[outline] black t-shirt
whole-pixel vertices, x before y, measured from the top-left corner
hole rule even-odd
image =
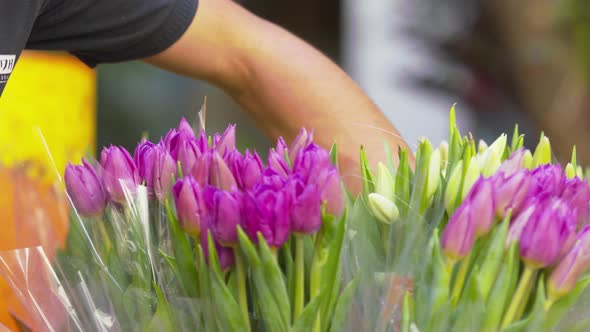
[[[25,48],[43,50],[60,50],[69,51],[91,67],[105,62],[117,62],[141,58],[157,54],[170,46],[181,37],[191,23],[197,8],[198,0],[0,0],[0,96],[21,52]]]

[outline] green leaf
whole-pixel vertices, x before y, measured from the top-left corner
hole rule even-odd
[[[305,307],[303,311],[291,329],[292,332],[305,332],[312,331],[315,319],[320,308],[321,301],[320,298],[321,294],[313,298]]]
[[[467,284],[462,295],[460,302],[457,308],[457,321],[455,322],[453,331],[474,331],[479,330],[480,324],[485,315],[485,307],[483,297],[480,290],[480,286],[477,278],[472,277],[468,279]],[[472,275],[479,275],[479,266],[474,266]]]
[[[396,167],[395,166],[392,150],[386,141],[384,144],[385,156],[386,164],[389,170],[395,170]]]
[[[261,249],[260,255],[246,234],[238,226],[238,234],[240,249],[248,264],[251,270],[252,292],[252,304],[259,318],[264,324],[265,330],[271,332],[278,332],[287,331],[290,325],[290,300],[287,296],[287,291],[280,270],[277,281],[277,271],[278,267],[270,250],[263,238],[258,248],[264,243],[266,249],[263,254]],[[277,302],[277,298],[282,303],[286,301],[287,305],[282,305]],[[279,294],[275,293],[275,286],[278,290]],[[282,285],[277,287],[277,284]],[[285,306],[287,310],[285,313]]]
[[[395,175],[395,191],[396,201],[394,202],[399,209],[400,217],[405,218],[408,213],[408,206],[410,202],[411,190],[412,175],[408,161],[407,150],[403,149],[399,149],[399,157],[400,161]]]
[[[154,285],[155,290],[157,297],[157,308],[155,313],[145,331],[151,332],[162,331],[173,331],[177,330],[178,326],[175,322],[175,318],[173,313],[168,302],[164,296],[162,292],[157,285]]]
[[[160,255],[162,256],[174,274],[177,279],[177,280],[181,280],[182,277],[178,268],[178,266],[176,258],[167,254],[161,250],[159,250]]]
[[[512,212],[509,212],[499,227],[495,227],[492,233],[490,243],[486,251],[480,273],[476,276],[478,279],[484,301],[486,301],[493,286],[500,268],[500,267],[504,260],[504,249]]]
[[[545,329],[546,325],[544,322],[546,315],[545,309],[544,309],[546,301],[545,283],[543,274],[542,273],[537,282],[537,288],[534,303],[529,314],[528,313],[529,323],[526,330],[533,331],[540,331]]]
[[[567,330],[563,330],[561,331],[576,332],[585,332],[590,331],[590,318],[583,318],[579,320],[575,322],[574,322],[567,327]]]
[[[198,245],[197,250],[197,256],[200,274],[199,273],[198,284],[200,296],[202,303],[200,307],[202,316],[200,318],[203,322],[206,331],[217,331],[216,321],[217,321],[213,308],[214,303],[212,301],[212,288],[210,278],[210,273],[208,273],[208,268],[201,245]]]
[[[330,159],[332,164],[334,165],[338,168],[339,167],[338,162],[338,155],[337,144],[335,143],[331,146],[330,153]]]
[[[412,297],[409,292],[406,291],[404,298],[402,310],[401,332],[409,332],[410,330],[410,325],[412,322],[412,318],[413,304]]]
[[[240,312],[240,307],[229,289],[221,278],[222,277],[210,269],[211,283],[211,299],[213,300],[216,309],[214,313],[217,317],[217,320],[220,325],[222,331],[246,331],[247,327]]]
[[[180,227],[176,218],[170,207],[168,201],[166,201],[165,206],[168,217],[171,235],[171,241],[175,256],[177,260],[177,265],[180,277],[179,281],[184,294],[190,297],[198,297],[198,292],[197,285],[198,275],[195,263],[195,260],[192,249],[186,234]]]
[[[493,288],[487,301],[487,309],[482,328],[482,331],[487,332],[497,331],[501,323],[503,317],[515,288],[518,281],[519,265],[518,247],[516,243],[511,246],[506,255],[506,264],[503,265],[497,277]]]
[[[361,279],[361,272],[359,272],[351,282],[347,285],[345,287],[339,297],[332,315],[327,317],[331,317],[330,328],[329,332],[335,332],[342,331],[345,322],[348,314],[349,314],[354,296],[357,290],[359,283]]]
[[[286,276],[288,293],[291,300],[291,307],[293,308],[295,304],[295,296],[296,280],[294,259],[292,250],[295,239],[293,234],[280,251],[280,255],[282,258],[284,269]]]
[[[461,138],[461,134],[456,124],[455,113],[455,103],[450,110],[449,121],[449,149],[447,171],[445,178],[449,177],[452,170],[453,170],[460,159],[464,149],[463,142]]]
[[[573,290],[567,295],[554,303],[549,310],[546,316],[547,318],[544,324],[549,327],[553,327],[560,322],[567,312],[569,310],[573,307],[578,300],[580,296],[590,283],[590,275],[589,275],[577,281],[577,283]]]
[[[280,268],[263,236],[259,232],[258,236],[259,240],[259,252],[263,270],[266,277],[266,281],[265,283],[268,288],[272,290],[272,294],[280,312],[282,321],[288,324],[290,322],[291,310],[290,302],[284,278]]]
[[[239,305],[232,293],[225,283],[216,248],[213,238],[210,232],[208,234],[209,258],[209,273],[211,285],[211,296],[216,308],[215,312],[218,316],[218,323],[223,331],[247,331],[247,326],[242,316]]]
[[[345,209],[342,216],[336,225],[335,233],[330,242],[328,249],[328,255],[327,260],[322,268],[320,287],[321,290],[320,317],[331,317],[334,310],[340,289],[341,265],[341,256],[344,234],[346,227],[347,209]],[[322,319],[323,331],[327,330],[329,319]]]
[[[385,253],[380,245],[382,242],[378,226],[379,222],[369,212],[361,196],[353,203],[350,215],[347,233],[350,238],[352,253],[353,257],[363,257],[362,260],[351,259],[349,262],[352,264],[358,264],[358,270],[368,270],[375,271],[382,270],[385,262]]]
[[[433,276],[432,304],[431,312],[438,312],[450,299],[450,285],[451,275],[449,270],[448,270],[442,255],[438,234],[438,229],[435,229],[432,239],[433,257],[434,271]]]
[[[412,216],[412,218],[417,218],[421,219],[420,217],[424,212],[427,207],[425,199],[427,189],[428,187],[428,178],[431,155],[433,150],[430,143],[427,139],[423,139],[420,143],[416,153],[416,169],[410,201],[409,212],[417,212],[419,216]]]
[[[519,130],[518,124],[515,124],[514,133],[513,131],[511,146],[510,151],[513,152],[517,150],[518,149],[519,139],[520,139]]]
[[[227,286],[234,299],[238,299],[239,297],[239,287],[237,274],[235,268],[233,271],[229,272],[229,274],[227,280]]]
[[[364,147],[361,145],[360,156],[361,166],[361,170],[363,182],[363,191],[365,195],[366,195],[375,191],[375,185],[374,187],[375,180],[374,176],[371,171]]]
[[[574,144],[572,151],[571,159],[571,163],[575,170],[577,167],[577,158],[576,147]]]
[[[151,320],[156,302],[152,295],[151,291],[143,289],[141,286],[139,287],[135,284],[131,284],[130,287],[125,290],[123,294],[123,301],[127,315],[131,321],[140,322],[146,325]]]
[[[522,332],[526,330],[529,324],[530,318],[526,318],[515,322],[506,328],[502,329],[502,332]]]
[[[255,267],[260,266],[261,262],[259,257],[257,251],[247,235],[243,231],[239,225],[237,231],[238,233],[239,245],[242,252],[246,258],[249,264]]]

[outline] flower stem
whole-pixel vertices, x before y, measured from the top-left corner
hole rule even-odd
[[[467,276],[469,266],[471,258],[471,254],[470,254],[462,260],[460,264],[459,270],[456,278],[452,292],[451,301],[452,305],[456,305],[458,303],[464,284],[465,280]]]
[[[99,231],[101,235],[103,243],[107,253],[111,250],[112,246],[112,244],[109,236],[104,224],[104,220],[96,220],[95,222],[98,226]]]
[[[247,294],[246,289],[246,280],[244,263],[242,258],[240,255],[239,251],[235,248],[236,264],[236,271],[238,280],[239,298],[239,304],[244,321],[247,327],[247,331],[250,332],[250,326],[249,315]]]
[[[310,289],[310,298],[312,299],[319,295],[320,291],[321,271],[321,267],[317,258],[318,257],[314,257],[311,268]],[[314,324],[313,332],[319,332],[321,329],[321,319],[319,311]]]
[[[501,329],[505,329],[507,327],[512,323],[520,318],[526,304],[528,300],[531,289],[537,273],[537,270],[532,268],[525,264],[525,268],[520,280],[515,294],[511,302],[507,312],[504,317],[501,327]]]
[[[553,304],[554,302],[554,300],[550,298],[546,300],[544,304],[544,308],[547,313]]]
[[[304,239],[300,236],[296,236],[295,239],[296,252],[295,255],[296,282],[295,289],[295,301],[294,305],[293,322],[299,317],[303,310],[304,304],[304,290],[305,292],[304,277],[305,270],[304,261]]]

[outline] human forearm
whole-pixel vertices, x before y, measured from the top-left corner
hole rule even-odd
[[[192,25],[182,38],[168,50],[147,61],[154,64],[195,78],[207,80],[221,87],[236,100],[256,121],[265,134],[275,140],[280,134],[288,140],[293,139],[302,126],[314,130],[316,142],[327,148],[334,142],[338,144],[342,169],[350,189],[357,192],[360,187],[357,179],[360,174],[358,165],[360,144],[365,145],[372,162],[384,159],[384,142],[394,149],[405,145],[394,127],[352,80],[337,66],[318,51],[284,30],[251,14],[231,1],[225,0],[201,0],[196,17]]]
[[[355,177],[361,175],[358,166],[360,144],[364,145],[372,162],[384,159],[384,142],[394,149],[405,144],[393,126],[361,90],[341,69],[320,53],[289,33],[267,22],[259,21],[255,30],[240,42],[240,48],[249,70],[243,90],[238,90],[234,95],[235,99],[253,116],[261,128],[270,136],[274,138],[280,134],[293,139],[301,126],[314,129],[316,141],[327,148],[336,141],[341,153],[340,163],[350,189],[359,189],[359,184]]]

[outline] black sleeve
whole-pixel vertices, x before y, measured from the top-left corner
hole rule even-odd
[[[197,9],[198,0],[47,0],[35,23],[27,45],[29,49],[63,50],[71,52],[91,67],[104,62],[117,62],[142,58],[156,54],[166,49],[181,37],[192,21]]]

